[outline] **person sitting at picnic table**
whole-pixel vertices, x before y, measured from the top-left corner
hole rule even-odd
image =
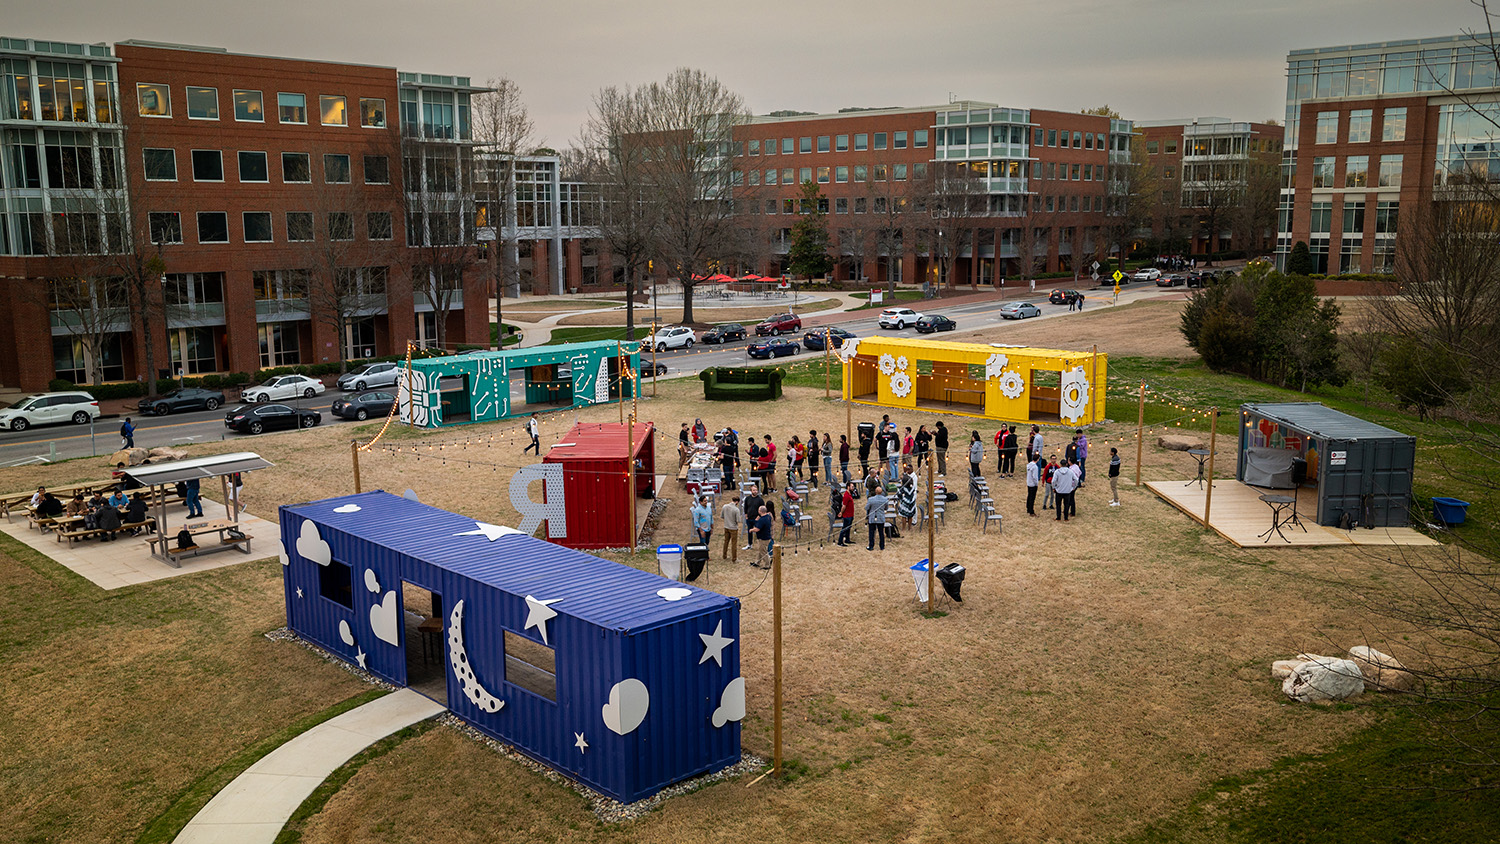
[[[39,508],[46,495],[46,488],[43,486],[39,486],[36,491],[30,499],[29,506],[33,509]]]
[[[138,524],[146,521],[148,508],[144,495],[137,492],[131,499],[125,511],[123,518],[125,523]],[[132,531],[137,534],[141,528],[137,528]]]
[[[42,497],[37,506],[36,512],[39,517],[46,518],[56,518],[64,513],[64,505],[51,493],[43,493]]]
[[[128,498],[120,487],[115,487],[112,493],[107,500],[108,504],[116,508],[122,508],[128,505]]]
[[[88,508],[87,503],[82,493],[76,493],[66,506],[66,515],[71,517],[85,514]]]
[[[113,541],[116,537],[116,532],[120,530],[122,524],[119,511],[115,507],[106,505],[98,509],[94,515],[95,527],[104,532],[100,537],[101,541]]]

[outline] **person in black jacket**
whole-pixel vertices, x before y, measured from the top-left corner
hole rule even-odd
[[[98,509],[95,515],[95,523],[97,528],[104,532],[101,536],[101,541],[110,541],[116,538],[116,533],[121,527],[121,521],[119,512],[114,506],[106,505]]]
[[[759,493],[759,485],[753,485],[744,501],[743,511],[746,515],[747,524],[753,529],[747,533],[747,541],[741,550],[750,550],[753,546],[757,535],[754,531],[755,520],[759,517],[760,509],[764,502]]]
[[[56,498],[52,493],[48,492],[43,495],[42,499],[37,508],[37,515],[46,518],[55,518],[63,514],[65,508],[61,501]]]
[[[937,475],[946,477],[946,455],[948,447],[948,430],[943,421],[937,421],[934,436],[934,443],[937,459]]]
[[[147,516],[147,504],[142,494],[136,493],[131,500],[127,507],[125,514],[123,518],[125,523],[140,523],[145,521]]]

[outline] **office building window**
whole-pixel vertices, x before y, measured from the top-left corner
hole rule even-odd
[[[1174,139],[1170,139],[1163,141],[1163,151],[1168,154],[1175,154],[1177,151],[1177,141]],[[1102,143],[1099,148],[1103,148]]]
[[[1339,269],[1340,273],[1361,273],[1360,260],[1363,242],[1361,238],[1345,236],[1342,240]]]
[[[1310,234],[1328,234],[1331,230],[1332,202],[1312,202],[1311,207]]]
[[[928,172],[928,166],[926,162],[917,162],[912,164],[912,173],[914,179],[922,179],[926,177]]]
[[[788,186],[796,184],[794,177],[794,172],[793,168],[783,168],[781,172],[781,178],[782,184]]]
[[[887,165],[881,164],[876,164],[873,169],[874,182],[883,182],[888,181],[889,169]]]
[[[161,117],[172,117],[170,100],[169,85],[154,83],[137,83],[138,112],[140,116]]]
[[[330,212],[327,218],[329,239],[333,241],[348,241],[353,239],[353,225],[352,214],[345,212]]]
[[[1346,167],[1345,188],[1362,188],[1368,186],[1368,176],[1369,156],[1347,156],[1346,161]]]
[[[1402,176],[1403,163],[1401,155],[1381,155],[1378,187],[1400,187]]]
[[[1043,163],[1039,161],[1033,161],[1031,164],[1031,178],[1034,180],[1043,180],[1044,167]]]
[[[228,243],[228,235],[227,212],[197,212],[198,243]]]
[[[310,166],[310,157],[308,153],[294,153],[284,152],[282,155],[283,183],[311,183]]]
[[[256,90],[236,90],[232,92],[236,121],[245,122],[264,122],[263,101],[262,91]]]
[[[837,166],[835,169],[835,181],[839,183],[847,183],[849,180],[849,166]]]
[[[763,147],[763,151],[765,155],[773,155],[777,154],[777,142],[775,138],[769,138],[765,140]]]
[[[838,152],[846,152],[849,148],[849,135],[844,134],[835,136],[834,141],[834,149]]]
[[[748,142],[748,147],[749,155],[754,156],[760,155],[760,140],[756,139],[753,139]]]
[[[1056,210],[1055,206],[1057,198],[1049,195],[1045,199],[1045,207],[1047,212],[1053,212]]]
[[[1334,180],[1334,157],[1315,157],[1313,161],[1312,174],[1314,188],[1335,187]]]
[[[768,215],[773,215],[777,213],[777,201],[773,199],[767,199],[764,204],[764,213]]]
[[[764,183],[769,186],[776,186],[778,183],[777,170],[773,169],[766,169],[764,175]]]
[[[381,155],[363,155],[364,180],[365,184],[390,184],[389,165],[389,160],[387,156]]]
[[[348,122],[347,107],[347,100],[345,96],[323,95],[320,98],[320,124],[326,126],[347,126]]]
[[[854,171],[853,178],[856,183],[863,183],[868,181],[868,165],[854,165]]]
[[[856,197],[854,203],[854,213],[859,214],[867,213],[867,206],[868,208],[867,198],[863,197]]]
[[[761,171],[758,169],[753,169],[748,172],[748,181],[751,186],[759,186],[761,183]]]
[[[386,128],[386,102],[384,98],[360,98],[361,126],[367,128]]]
[[[1145,145],[1147,154],[1152,155],[1158,154],[1160,149],[1160,143],[1157,141],[1147,141]]]
[[[1081,179],[1081,165],[1076,163],[1071,165],[1069,179],[1076,181]]]
[[[810,154],[813,150],[811,137],[799,137],[799,154]]]
[[[913,148],[926,148],[928,145],[929,130],[923,129],[913,131]]]
[[[1069,198],[1070,211],[1075,212],[1079,211],[1079,200],[1078,196],[1074,195]]]
[[[1091,150],[1093,149],[1093,133],[1084,133],[1084,148]]]
[[[844,197],[839,197],[835,199],[835,213],[840,214],[847,214],[849,211],[848,199]]]
[[[781,214],[795,214],[795,203],[793,199],[789,198],[784,198],[782,201],[782,205]]]
[[[174,149],[147,148],[143,150],[144,174],[145,179],[151,181],[176,181],[175,153]]]
[[[907,181],[908,166],[907,164],[896,164],[894,167],[894,181]]]
[[[287,241],[298,242],[313,241],[313,215],[308,212],[286,212]]]
[[[298,326],[297,322],[274,322],[257,325],[261,368],[300,364]],[[349,567],[334,560],[324,573],[320,572],[320,594],[347,606],[352,605],[352,575]],[[338,584],[340,575],[349,579],[350,583],[336,586],[330,584]]]
[[[781,154],[788,155],[794,152],[794,138],[781,138]]]
[[[265,242],[272,242],[273,238],[270,212],[243,212],[244,241],[248,243]]]
[[[1316,120],[1315,143],[1320,144],[1331,144],[1337,142],[1338,132],[1338,112],[1334,111],[1318,112]]]
[[[194,181],[211,181],[220,182],[224,180],[222,153],[218,150],[191,150],[191,156]]]
[[[874,142],[873,149],[877,151],[887,150],[887,133],[883,132],[878,132],[874,134]]]
[[[180,216],[177,212],[150,212],[148,215],[149,235],[153,244],[179,244],[183,242],[181,221]]]
[[[1395,142],[1404,141],[1406,132],[1407,107],[1386,108],[1383,113],[1382,141]]]
[[[855,135],[855,142],[854,147],[855,151],[864,151],[868,150],[868,134],[864,133],[859,133]]]
[[[1044,146],[1045,140],[1044,130],[1041,128],[1035,128],[1033,131],[1033,137],[1032,146],[1039,147]]]
[[[799,175],[798,184],[804,184],[812,180],[812,168],[804,167],[799,169]]]
[[[306,95],[297,93],[278,93],[277,97],[278,103],[278,119],[281,124],[303,124],[307,123],[306,106]]]
[[[194,87],[190,86],[185,89],[189,119],[215,120],[219,118],[217,95],[217,89],[209,87]]]
[[[831,140],[830,136],[818,136],[817,143],[817,151],[820,153],[829,153],[831,146]]]
[[[237,153],[239,181],[243,183],[250,182],[269,182],[267,154],[264,152],[240,151]]]
[[[893,149],[906,149],[908,145],[908,133],[904,131],[894,132],[893,145]]]
[[[830,182],[831,174],[831,168],[827,166],[822,166],[817,168],[817,183],[822,184],[826,184]]]
[[[324,180],[326,184],[347,184],[351,181],[350,164],[350,156],[346,154],[325,154],[323,158],[325,171]]]
[[[1072,132],[1072,148],[1082,148],[1082,133],[1078,132]]]
[[[1348,143],[1362,143],[1370,141],[1373,118],[1373,109],[1350,110],[1349,116],[1348,137]]]
[[[1345,237],[1358,237],[1362,236],[1365,223],[1365,202],[1357,200],[1346,200],[1344,204],[1344,211],[1342,232]]]

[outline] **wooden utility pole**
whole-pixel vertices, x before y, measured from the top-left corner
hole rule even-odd
[[[774,692],[773,715],[773,776],[781,777],[783,751],[782,746],[783,699],[782,678],[782,630],[781,575],[782,547],[777,546],[773,548],[772,561],[773,601],[773,682]]]
[[[359,443],[356,439],[351,442],[351,453],[353,465],[353,476],[355,492],[357,494],[362,493],[360,472],[359,453]]]
[[[1208,485],[1203,522],[1204,526],[1208,528],[1214,482],[1214,471],[1216,452],[1216,438],[1219,413],[1217,406],[1211,408],[1211,433],[1208,463]]]
[[[928,596],[927,609],[930,615],[934,610],[936,582],[934,504],[934,466],[930,454],[927,463],[928,472],[927,483],[927,534],[929,555],[928,560]]]
[[[1137,438],[1137,448],[1135,476],[1135,486],[1141,486],[1141,465],[1143,453],[1145,391],[1146,381],[1142,380],[1140,385]]]

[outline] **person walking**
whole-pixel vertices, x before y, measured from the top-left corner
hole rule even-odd
[[[186,481],[186,488],[185,503],[188,509],[187,518],[203,517],[200,494],[200,481],[196,477]]]
[[[1053,486],[1056,498],[1055,515],[1054,520],[1068,521],[1074,513],[1073,501],[1072,497],[1077,486],[1077,478],[1076,471],[1068,459],[1064,458],[1059,468],[1053,472]]]
[[[120,430],[120,435],[122,438],[122,449],[129,449],[135,447],[134,438],[134,433],[136,429],[131,417],[127,416],[122,423]]]
[[[934,445],[937,457],[937,472],[938,476],[946,477],[946,455],[949,444],[948,438],[949,434],[944,422],[940,420],[936,424],[936,429],[934,435]]]
[[[1036,517],[1035,506],[1037,491],[1040,483],[1042,468],[1042,461],[1038,459],[1027,463],[1026,476],[1027,495],[1026,504],[1026,511],[1029,516]]]
[[[847,476],[850,460],[850,445],[847,439],[847,435],[840,434],[839,459],[841,476]]]
[[[721,559],[732,563],[737,562],[738,544],[738,538],[744,524],[744,515],[740,505],[740,494],[734,493],[730,501],[725,503],[721,509],[724,535]]]
[[[1076,307],[1078,311],[1082,311],[1084,308],[1084,304],[1085,296],[1080,292],[1077,297]]]
[[[883,490],[878,490],[868,498],[865,507],[866,520],[869,533],[869,539],[867,550],[875,551],[875,544],[878,536],[880,549],[885,551],[885,518],[887,502],[887,497]]]
[[[1029,293],[1034,295],[1036,291],[1036,281],[1034,277],[1029,280]]]
[[[1083,429],[1076,429],[1076,448],[1077,458],[1076,462],[1079,476],[1079,486],[1083,486],[1086,481],[1086,462],[1088,455],[1088,441],[1087,436]]]
[[[845,486],[841,493],[840,517],[842,522],[837,544],[842,547],[852,544],[851,532],[854,515],[854,499],[852,490],[849,486]]]
[[[981,439],[977,430],[971,431],[971,439],[969,447],[969,459],[971,466],[971,477],[979,477],[981,474],[980,468],[983,457],[983,448]]]
[[[539,440],[539,422],[537,413],[531,414],[527,423],[527,430],[531,443],[525,448],[523,448],[523,454],[534,449],[536,454],[540,457]]]
[[[828,487],[835,488],[835,481],[832,466],[833,464],[834,450],[830,434],[825,431],[822,435],[820,446],[826,483]]]
[[[1108,471],[1108,476],[1110,484],[1111,496],[1110,506],[1120,506],[1118,495],[1118,481],[1121,468],[1121,460],[1117,448],[1112,447],[1110,450],[1110,459]]]
[[[698,497],[691,509],[692,520],[699,544],[710,546],[713,517],[712,510],[705,497]]]

